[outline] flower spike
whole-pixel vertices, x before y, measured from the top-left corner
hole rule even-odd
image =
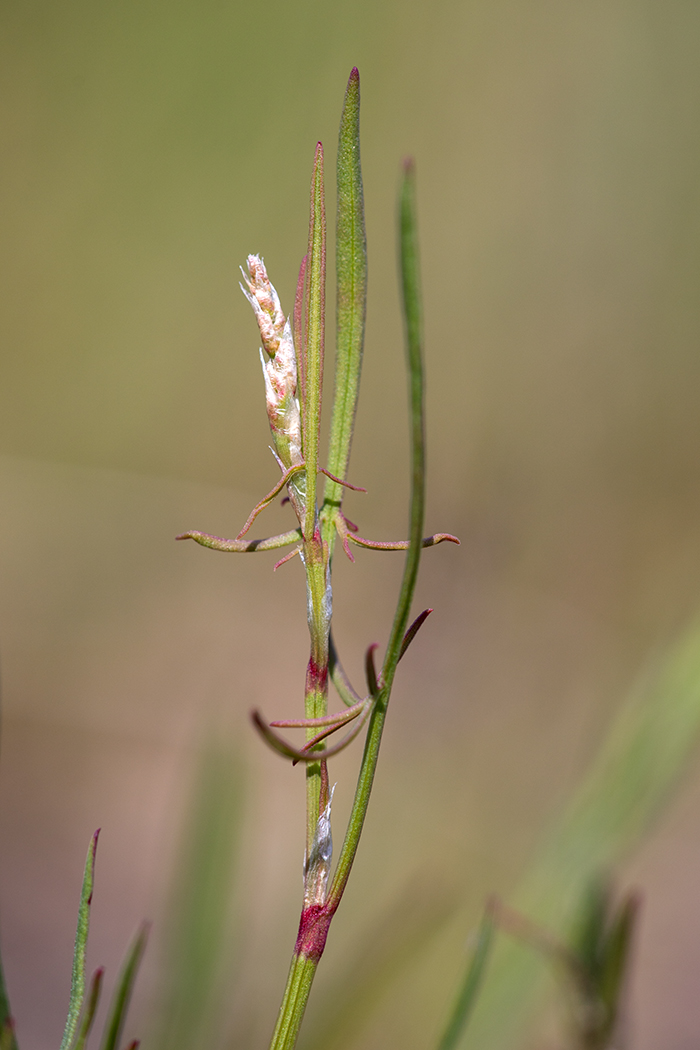
[[[282,311],[278,295],[269,279],[262,257],[250,254],[247,261],[249,276],[241,269],[247,287],[241,285],[241,289],[253,308],[258,324],[263,345],[261,356],[266,392],[267,409],[272,433],[280,457],[287,467],[302,464],[302,424],[297,392],[297,365],[291,327]]]

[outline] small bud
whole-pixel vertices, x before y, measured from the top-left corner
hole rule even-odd
[[[277,453],[285,468],[303,463],[301,414],[297,397],[297,372],[296,357],[290,324],[283,314],[277,292],[269,280],[263,260],[259,256],[249,255],[247,261],[249,276],[241,269],[247,287],[240,286],[255,312],[263,344],[260,352],[265,383],[267,411]]]

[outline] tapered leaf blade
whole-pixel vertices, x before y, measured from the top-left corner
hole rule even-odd
[[[354,67],[348,81],[339,130],[337,165],[336,271],[337,279],[335,385],[327,469],[338,478],[345,479],[349,460],[359,388],[364,343],[367,289],[367,258],[363,190],[360,156],[360,82],[358,70]],[[325,485],[324,506],[338,510],[342,503],[344,488],[330,478]],[[333,540],[333,530],[329,529],[327,539]]]
[[[124,1023],[134,985],[142,958],[145,950],[150,925],[144,922],[140,927],[127,953],[112,999],[101,1046],[101,1050],[117,1050],[119,1040]]]
[[[67,1050],[71,1047],[76,1036],[85,993],[86,979],[86,952],[89,929],[90,909],[94,884],[95,858],[100,828],[93,835],[87,854],[79,906],[74,952],[69,1010],[60,1050]]]

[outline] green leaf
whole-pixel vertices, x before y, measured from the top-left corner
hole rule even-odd
[[[74,952],[69,1010],[60,1050],[68,1050],[72,1045],[75,1038],[85,993],[86,975],[85,959],[89,929],[90,908],[93,893],[96,849],[100,828],[93,835],[87,854],[80,900]]]
[[[310,219],[307,269],[306,274],[308,294],[306,308],[306,325],[307,331],[305,344],[303,424],[304,455],[307,474],[307,496],[304,529],[304,538],[308,540],[313,536],[316,522],[316,489],[319,464],[319,439],[322,393],[324,353],[326,240],[323,148],[320,141],[317,145],[311,185]]]
[[[411,450],[411,495],[409,521],[409,545],[398,602],[391,634],[384,660],[382,676],[389,690],[400,657],[403,640],[408,623],[421,555],[425,502],[425,468],[426,458],[424,428],[424,383],[422,353],[422,311],[415,197],[415,176],[413,162],[409,159],[404,165],[399,208],[400,260],[404,324],[408,365]]]
[[[557,822],[513,900],[520,912],[558,932],[566,941],[582,896],[597,872],[608,870],[638,841],[669,796],[696,747],[700,733],[700,625],[698,621],[668,652],[665,660],[642,675],[640,686],[620,709],[570,804]],[[511,1043],[514,1032],[522,1028],[536,1000],[542,969],[520,945],[504,944],[496,951],[490,977],[480,997],[464,1046],[497,1049]]]
[[[399,222],[400,258],[409,382],[409,401],[411,448],[411,494],[409,518],[409,543],[398,602],[382,670],[382,687],[376,699],[370,718],[363,756],[348,826],[329,894],[336,907],[343,894],[360,840],[373,783],[389,698],[407,627],[421,553],[425,498],[425,458],[421,304],[415,202],[415,182],[412,162],[406,162],[400,196]]]
[[[363,190],[360,157],[360,83],[358,70],[353,68],[348,81],[339,130],[337,168],[336,269],[337,275],[335,385],[329,444],[328,471],[345,481],[350,454],[359,390],[364,341],[367,291],[367,258]],[[323,515],[325,522],[324,537],[331,545],[334,540],[333,515],[342,506],[343,486],[329,478],[325,484],[324,507],[331,512]]]
[[[74,1044],[74,1050],[83,1050],[91,1029],[95,1014],[99,1001],[104,972],[104,968],[99,968],[94,974],[91,983],[90,991],[77,1038]]]
[[[591,986],[597,986],[603,961],[611,901],[610,887],[607,880],[596,875],[584,889],[579,913],[570,942],[572,954]]]
[[[629,894],[618,908],[606,938],[603,962],[598,991],[601,999],[606,1005],[609,1018],[609,1030],[612,1034],[619,1011],[620,999],[624,991],[624,985],[629,963],[630,953],[638,915],[640,900],[636,894]]]
[[[100,1050],[117,1050],[118,1044],[138,970],[146,945],[150,925],[144,922],[140,927],[127,953],[112,1000]]]
[[[495,931],[495,926],[492,909],[487,906],[476,935],[476,941],[453,1011],[439,1045],[438,1050],[453,1050],[458,1044],[472,1014],[483,979],[491,948]]]

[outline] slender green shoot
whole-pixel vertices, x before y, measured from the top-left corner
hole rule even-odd
[[[642,674],[638,687],[614,717],[608,731],[572,799],[556,824],[513,899],[518,911],[565,939],[592,879],[613,866],[647,830],[694,753],[700,734],[700,619],[682,635],[664,656]],[[479,998],[474,1018],[465,1039],[465,1047],[502,1047],[511,1045],[518,1026],[523,1027],[536,999],[540,972],[519,944],[502,943],[494,955],[491,976]]]
[[[323,147],[320,141],[317,145],[311,187],[311,199],[307,275],[308,294],[306,306],[306,318],[307,334],[304,367],[304,418],[303,422],[304,452],[307,475],[306,513],[303,530],[305,540],[311,539],[315,530],[317,509],[316,504],[317,478],[319,467],[319,445],[324,353],[326,244]]]
[[[422,386],[423,382],[420,297],[413,168],[411,163],[405,165],[400,202],[400,253],[410,393],[412,474],[409,541],[403,580],[379,689],[373,705],[349,823],[333,880],[323,903],[306,907],[302,915],[297,943],[270,1050],[290,1050],[295,1044],[318,963],[324,948],[330,923],[343,895],[358,846],[370,797],[389,697],[396,667],[400,658],[408,621],[422,545],[422,532],[425,497],[425,452]]]
[[[454,1050],[458,1045],[470,1019],[484,976],[492,945],[495,929],[493,908],[488,904],[477,931],[475,944],[454,1008],[439,1044],[437,1050]]]
[[[369,802],[392,684],[408,622],[421,553],[425,498],[425,456],[421,304],[415,195],[414,165],[408,161],[404,167],[400,198],[399,224],[400,234],[400,261],[408,368],[411,445],[411,494],[409,518],[409,544],[398,602],[381,676],[381,685],[370,719],[361,766],[348,827],[329,894],[333,907],[337,908],[346,886],[359,843]]]
[[[69,1010],[60,1050],[67,1050],[71,1047],[76,1036],[85,993],[86,979],[86,953],[89,928],[90,911],[94,882],[96,848],[100,829],[93,834],[87,855],[79,906],[74,952]]]
[[[99,1001],[104,973],[104,968],[100,967],[95,972],[92,979],[90,989],[76,1041],[73,1045],[73,1050],[84,1050],[87,1039],[90,1033]]]
[[[139,966],[145,950],[149,929],[149,923],[142,923],[127,953],[112,1000],[100,1050],[117,1050],[118,1044]]]
[[[328,461],[328,471],[342,480],[346,478],[355,421],[364,343],[367,289],[367,258],[363,190],[360,157],[360,85],[358,69],[353,68],[347,86],[339,131],[337,165],[336,272],[337,285],[336,308],[336,348],[334,400],[331,421]],[[342,504],[343,486],[330,478],[325,483],[324,504],[321,513],[324,539],[332,550],[335,537],[334,519]]]

